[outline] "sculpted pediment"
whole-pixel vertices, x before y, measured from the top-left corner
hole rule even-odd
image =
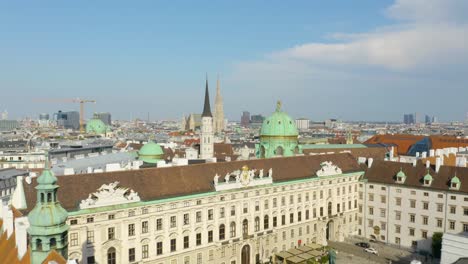
[[[334,165],[331,161],[325,161],[320,164],[321,168],[316,172],[316,175],[320,177],[324,176],[328,176],[342,174],[342,171],[338,166]]]
[[[119,187],[119,182],[117,181],[112,183],[107,184],[103,184],[97,191],[89,195],[87,199],[82,200],[79,206],[81,210],[82,209],[92,208],[118,204],[138,202],[141,200],[138,194],[132,190],[128,188],[123,187]]]

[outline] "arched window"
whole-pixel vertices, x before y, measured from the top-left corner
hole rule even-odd
[[[47,193],[47,202],[52,202],[52,193]]]
[[[42,250],[42,240],[41,239],[37,239],[36,242],[36,250],[40,250],[38,251]]]
[[[266,215],[264,217],[264,228],[265,230],[269,228],[269,217],[270,216]]]
[[[260,219],[261,218],[257,217],[255,219],[255,232],[261,231],[260,230]]]
[[[328,214],[329,216],[332,215],[332,204],[330,201],[328,204]]]
[[[248,220],[246,219],[244,219],[242,225],[242,232],[243,236],[247,236],[248,234]]]
[[[42,203],[46,202],[44,201],[45,197],[44,199],[44,193],[41,193],[40,195],[41,199],[41,203]]]
[[[52,249],[56,248],[56,239],[55,238],[51,238],[50,241],[50,248]]]
[[[265,158],[265,148],[266,147],[262,146],[260,148],[260,158]]]
[[[116,264],[116,252],[115,248],[112,247],[108,249],[107,254],[107,264]]]
[[[284,152],[282,147],[280,146],[278,146],[275,151],[275,155],[282,156],[283,156],[283,152]]]
[[[231,238],[235,237],[236,235],[236,226],[235,222],[231,222],[230,227],[230,232]]]
[[[225,238],[225,225],[223,224],[222,223],[219,227],[219,240],[224,240]]]

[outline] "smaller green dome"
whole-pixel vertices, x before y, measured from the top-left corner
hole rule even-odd
[[[399,177],[406,177],[406,176],[402,169],[400,169],[400,170],[397,174],[396,176]]]
[[[164,153],[163,150],[160,145],[152,141],[150,141],[144,145],[139,151],[138,153],[139,159],[147,163],[156,163],[160,160],[161,160]]]
[[[102,120],[95,118],[94,118],[87,122],[86,127],[86,132],[90,134],[105,134],[108,128],[107,127]]]
[[[429,170],[426,175],[425,175],[423,179],[425,180],[423,181],[432,181],[433,179],[433,178],[429,172]]]
[[[452,185],[453,183],[458,184],[462,183],[461,182],[459,178],[455,175],[451,180]]]
[[[262,125],[260,132],[260,136],[271,136],[292,137],[298,137],[298,131],[294,121],[289,115],[281,110],[281,102],[278,102],[276,110],[273,114],[265,119]]]
[[[64,224],[68,216],[67,211],[57,203],[51,204],[46,204],[39,206],[35,206],[28,216],[29,223],[31,223],[31,226],[40,227],[51,227],[58,226]]]
[[[43,185],[55,185],[57,181],[57,179],[53,173],[50,169],[44,169],[42,173],[37,179],[37,183]]]

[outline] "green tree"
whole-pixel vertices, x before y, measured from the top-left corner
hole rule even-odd
[[[433,234],[432,239],[432,253],[435,258],[440,258],[441,256],[442,238],[443,234],[439,232],[437,232]]]

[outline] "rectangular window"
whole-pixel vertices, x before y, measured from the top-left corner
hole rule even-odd
[[[395,219],[397,220],[401,220],[401,212],[397,211],[395,213]]]
[[[142,233],[145,234],[143,233],[148,233],[148,228],[149,230],[148,225],[148,221],[143,221],[142,224]]]
[[[231,216],[235,216],[235,206],[231,206]]]
[[[438,203],[437,206],[437,211],[439,212],[443,212],[443,204],[442,203]]]
[[[306,220],[309,220],[310,216],[309,209],[306,210],[306,216],[305,214]]]
[[[208,243],[214,242],[213,241],[213,231],[211,230],[209,231],[208,232]]]
[[[441,228],[443,223],[442,219],[437,219],[437,227]]]
[[[451,230],[455,230],[455,221],[449,221],[449,229]]]
[[[373,194],[369,194],[369,201],[374,201],[374,195]]]
[[[225,216],[225,208],[223,207],[221,207],[219,213],[220,211],[220,218],[224,218]]]
[[[422,238],[427,239],[427,231],[422,231]]]
[[[243,208],[243,213],[246,214],[248,213],[248,204],[246,203],[244,203]]]
[[[290,223],[294,223],[294,213],[290,213]]]
[[[414,236],[414,231],[416,231],[412,228],[410,228],[409,231],[409,236]]]
[[[202,221],[202,213],[203,212],[199,211],[197,212],[196,213],[196,222],[199,223]]]
[[[282,225],[285,225],[286,223],[286,216],[284,215],[282,215]]]
[[[369,207],[369,215],[373,215],[374,213],[373,207]]]
[[[464,222],[463,227],[463,232],[468,233],[468,224],[465,224]]]
[[[108,220],[112,220],[115,219],[115,215],[113,214],[109,214],[108,216]]]
[[[87,219],[87,223],[93,223],[94,222],[94,218],[92,217],[88,217]]]
[[[410,214],[410,222],[414,223],[415,221],[415,215],[414,214]]]
[[[157,231],[163,230],[162,229],[162,218],[158,218],[156,221],[156,227]]]
[[[177,251],[176,250],[176,239],[171,239],[170,242],[170,246],[171,252]]]
[[[456,206],[450,206],[450,212],[451,214],[455,214],[456,212]]]
[[[273,208],[276,208],[277,206],[277,198],[273,198]]]
[[[264,208],[265,210],[269,209],[269,200],[264,200]]]
[[[77,246],[78,244],[78,233],[70,233],[70,245],[73,246]]]
[[[401,198],[396,198],[396,204],[397,206],[401,206]]]
[[[395,227],[395,233],[396,233],[400,234],[401,232],[401,226],[397,225]]]
[[[177,224],[176,220],[176,216],[171,216],[170,219],[170,226],[171,228],[175,228],[176,226],[176,222]]]
[[[115,229],[114,227],[110,227],[109,229],[108,227],[108,240],[114,239],[115,237]]]
[[[189,222],[190,217],[189,219],[189,214],[187,213],[183,215],[183,224],[185,225],[189,225],[189,223],[190,221]]]
[[[277,216],[274,216],[273,219],[273,227],[277,227]]]
[[[129,224],[128,227],[128,236],[134,236],[135,234],[135,225],[133,224]]]
[[[213,220],[213,209],[209,209],[208,212],[208,220]]]
[[[424,210],[428,210],[429,208],[429,203],[427,202],[423,202],[423,208]]]
[[[385,217],[386,213],[386,210],[384,209],[380,209],[380,215],[381,217]]]
[[[422,216],[423,221],[423,225],[428,225],[428,217],[426,216]]]
[[[96,264],[95,259],[95,257],[93,256],[88,256],[87,259],[87,264]]]
[[[202,237],[201,233],[197,233],[196,236],[196,244],[197,246],[201,245],[202,241]]]
[[[87,231],[87,243],[89,244],[94,243],[94,231]]]
[[[464,214],[463,212],[464,216],[468,216],[468,207],[464,207],[463,210]]]
[[[135,260],[135,248],[130,248],[129,251],[129,262],[134,262]]]
[[[157,242],[156,245],[156,253],[157,255],[161,255],[163,252],[163,243],[161,242]]]
[[[257,211],[257,213],[260,209],[259,205],[259,201],[256,201],[255,204],[255,211]]]
[[[148,258],[149,254],[149,246],[147,245],[142,245],[142,258],[144,259]]]
[[[385,195],[381,195],[381,203],[386,203],[386,196]]]
[[[412,208],[416,208],[416,201],[414,200],[410,200],[410,207]]]
[[[184,236],[184,249],[190,248],[189,247],[189,236]]]

